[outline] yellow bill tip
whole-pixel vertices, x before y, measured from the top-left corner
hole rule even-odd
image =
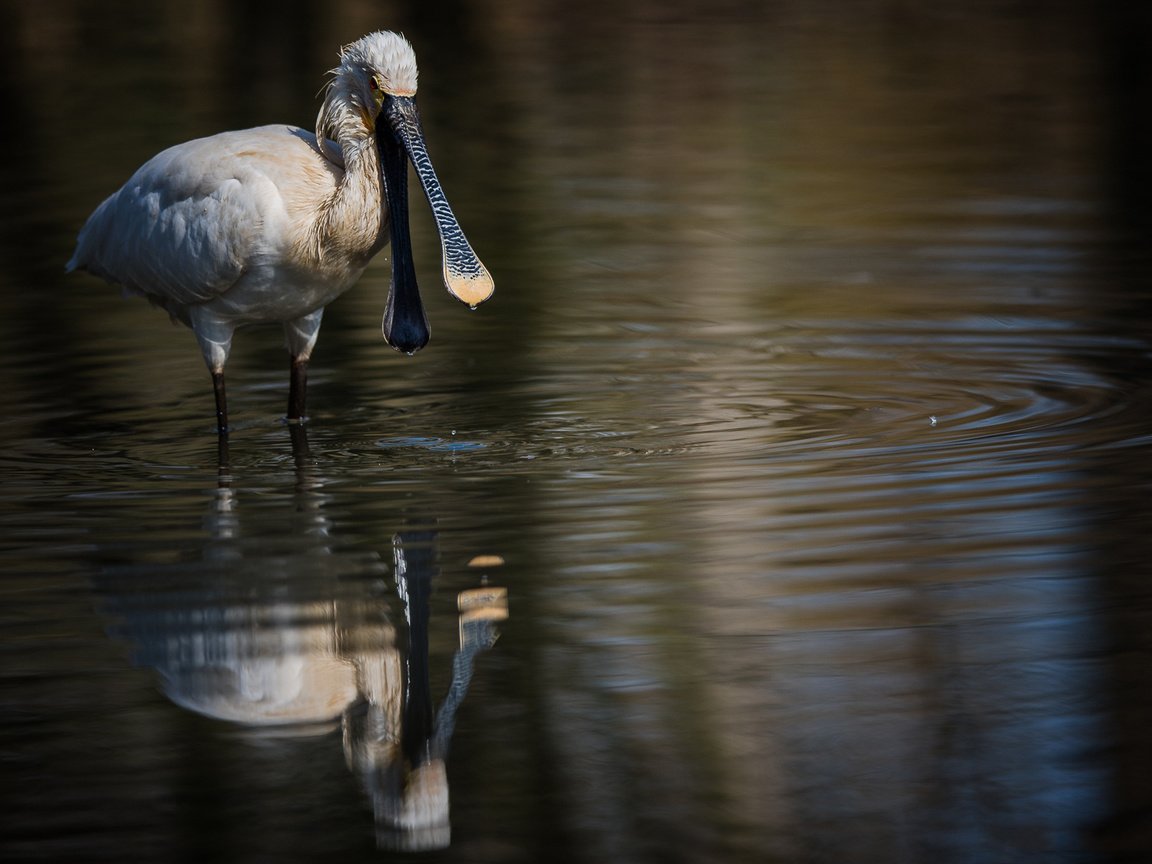
[[[482,554],[472,557],[467,563],[468,567],[480,568],[500,566],[505,563],[504,558],[497,554]]]
[[[486,269],[482,265],[479,273],[466,275],[445,273],[445,283],[448,290],[454,297],[472,307],[476,306],[490,298],[494,291],[494,281]]]

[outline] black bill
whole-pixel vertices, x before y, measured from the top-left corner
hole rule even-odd
[[[398,350],[411,354],[423,348],[429,340],[430,330],[422,302],[414,268],[408,219],[407,180],[407,155],[400,140],[393,132],[389,122],[377,122],[375,132],[380,155],[385,197],[389,213],[390,239],[392,254],[391,280],[382,327],[383,336],[388,343]]]
[[[430,204],[441,243],[443,277],[446,288],[453,296],[472,307],[488,299],[494,291],[494,281],[469,244],[444,194],[426,149],[418,111],[413,97],[389,95],[376,125],[376,135],[381,154],[385,187],[390,211],[391,237],[393,248],[393,280],[384,321],[384,336],[393,346],[412,354],[428,341],[429,331],[414,273],[407,217],[407,178],[406,157],[411,160]]]

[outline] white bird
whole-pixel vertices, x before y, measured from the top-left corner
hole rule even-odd
[[[145,297],[194,330],[214,384],[218,430],[228,433],[224,372],[235,328],[253,323],[282,323],[291,360],[288,421],[304,420],[307,365],[315,344],[325,306],[355,283],[373,256],[392,239],[392,277],[383,320],[383,337],[396,349],[412,354],[428,342],[429,330],[414,272],[407,218],[407,160],[411,160],[430,203],[441,241],[443,276],[449,292],[473,308],[493,293],[493,279],[470,247],[442,191],[426,149],[415,99],[418,72],[413,48],[402,36],[381,30],[344,47],[317,118],[315,134],[295,126],[275,125],[224,133],[180,144],[157,154],[94,211],[80,233],[68,270],[83,269]]]

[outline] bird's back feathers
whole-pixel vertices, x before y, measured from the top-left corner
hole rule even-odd
[[[220,134],[179,144],[156,155],[96,209],[82,230],[68,270],[83,269],[136,293],[143,294],[176,314],[179,307],[205,302],[223,294],[263,258],[284,258],[290,244],[302,242],[315,220],[317,202],[332,194],[344,171],[337,147],[318,150],[312,133],[294,127],[278,125]]]

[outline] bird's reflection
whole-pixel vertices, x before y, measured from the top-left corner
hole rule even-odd
[[[332,521],[325,511],[324,479],[316,472],[303,426],[292,426],[295,487],[288,503],[249,521],[230,468],[226,442],[221,444],[218,482],[206,522],[210,537],[197,561],[156,574],[157,567],[123,568],[107,580],[104,593],[141,662],[157,670],[168,698],[189,711],[271,734],[325,734],[340,724],[346,762],[371,799],[380,846],[409,850],[445,847],[450,839],[446,762],[456,714],[470,684],[475,657],[496,643],[498,623],[507,617],[506,591],[482,581],[457,595],[458,644],[452,660],[450,686],[436,709],[433,703],[429,647],[433,584],[438,573],[435,523],[401,525],[385,555],[343,552],[332,540]],[[277,537],[266,536],[274,521]]]

